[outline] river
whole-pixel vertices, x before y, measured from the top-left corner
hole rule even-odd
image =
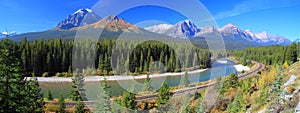
[[[210,68],[203,72],[195,74],[190,74],[189,79],[190,83],[194,83],[206,81],[214,78],[221,75],[221,76],[228,75],[231,73],[236,73],[236,70],[234,66],[235,64],[234,62],[225,58],[222,58],[215,60],[212,65],[212,68]],[[72,88],[72,83],[70,82],[40,82],[40,86],[42,90],[41,93],[42,91],[45,97],[47,90],[51,90],[52,94],[55,98],[59,97],[59,95],[63,95],[64,97],[68,97],[70,96],[70,92]],[[154,89],[158,89],[161,85],[163,81],[167,82],[169,86],[177,86],[182,84],[182,80],[183,76],[169,76],[167,77],[162,77],[152,78],[152,82],[151,84]],[[85,82],[85,87],[87,98],[90,100],[95,100],[99,91],[100,87],[100,82]],[[119,84],[119,82],[115,81],[108,81],[108,85],[111,86],[110,89],[111,93],[113,96],[117,96],[122,94],[124,90]],[[127,82],[129,84],[133,82],[131,81],[123,80],[122,83],[126,83]],[[135,81],[142,83],[144,80],[142,79],[140,79]],[[139,87],[135,89],[141,89],[141,87]]]

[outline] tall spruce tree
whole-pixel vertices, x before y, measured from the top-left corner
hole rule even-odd
[[[27,83],[25,89],[25,90],[27,94],[25,97],[25,102],[27,103],[25,109],[24,107],[24,112],[38,113],[42,113],[43,111],[43,107],[45,103],[43,99],[43,94],[41,92],[41,88],[40,90],[39,84],[37,80],[37,78],[33,77],[31,80],[27,81]]]
[[[100,92],[98,96],[98,99],[95,105],[95,111],[93,112],[98,113],[110,113],[112,112],[112,108],[110,107],[112,107],[110,99],[110,92],[109,90],[110,86],[108,86],[106,78],[104,78],[104,80],[101,85],[103,87],[100,90]]]
[[[231,104],[231,105],[226,109],[232,113],[238,113],[242,111],[245,112],[243,108],[244,104],[242,96],[242,93],[238,92],[234,100]]]
[[[22,74],[21,73],[21,66],[20,53],[19,46],[18,46],[12,41],[7,38],[4,40],[0,41],[0,104],[0,112],[23,112],[24,106],[25,108],[26,103],[25,99],[26,95],[25,89],[26,83]]]
[[[195,112],[196,113],[204,113],[205,112],[205,108],[202,102],[202,98],[199,98],[197,99],[198,101],[196,105],[194,110]]]
[[[65,99],[61,94],[60,97],[58,101],[58,105],[59,107],[57,111],[57,113],[66,113],[65,108],[66,110],[66,106],[64,101]]]
[[[183,81],[183,85],[186,87],[188,87],[190,83],[189,78],[188,72],[186,70],[185,72]]]
[[[73,87],[72,85],[73,90],[71,92],[71,98],[73,101],[84,100],[82,101],[87,100],[86,98],[84,86],[85,85],[84,82],[84,78],[82,74],[78,72],[80,71],[76,70],[74,74],[74,78],[72,78]]]
[[[298,55],[297,52],[297,44],[296,43],[292,43],[288,48],[288,50],[286,56],[287,56],[286,59],[287,57],[286,61],[290,61],[288,62],[293,63],[297,61],[298,56],[296,55]]]
[[[168,86],[166,82],[165,81],[160,89],[159,88],[158,95],[158,104],[157,102],[158,106],[159,106],[163,104],[166,104],[171,97],[172,93],[170,92],[170,88]]]
[[[132,109],[133,110],[137,108],[137,104],[135,100],[135,94],[132,93],[127,91],[124,91],[122,97],[121,104],[124,108],[125,107],[129,109]]]
[[[53,99],[53,97],[51,91],[52,90],[48,90],[46,96],[46,100],[48,101],[52,101]]]
[[[75,113],[85,113],[84,109],[84,105],[81,100],[78,100],[76,105],[75,108]]]
[[[143,91],[152,91],[153,89],[151,85],[151,77],[150,79],[149,74],[147,74],[147,78],[144,80],[144,84]]]

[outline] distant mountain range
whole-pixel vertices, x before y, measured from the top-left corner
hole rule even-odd
[[[226,39],[224,38],[230,38],[234,39],[231,41],[243,40],[249,43],[253,43],[259,45],[276,45],[274,44],[281,45],[288,45],[292,43],[291,41],[286,38],[282,36],[276,35],[271,35],[266,32],[258,33],[254,33],[249,30],[242,30],[236,26],[229,24],[219,29],[210,26],[202,28],[198,28],[194,23],[189,20],[184,20],[186,21],[181,21],[173,25],[164,24],[147,27],[145,29],[152,32],[159,33],[171,36],[177,38],[184,38],[201,37],[205,37],[203,34],[210,32],[220,33],[223,37],[225,41]],[[166,27],[161,27],[163,26],[168,26]]]
[[[5,38],[6,36],[10,36],[9,37],[17,35],[16,31],[11,32],[7,33],[9,32],[3,32],[0,34],[0,38]]]
[[[49,30],[40,32],[34,32],[15,35],[11,36],[14,40],[19,41],[26,37],[27,37],[27,40],[33,40],[43,38],[45,39],[52,38],[73,39],[75,36],[78,29],[82,30],[86,30],[88,32],[82,37],[94,36],[98,34],[100,30],[104,30],[100,37],[107,38],[118,38],[119,35],[124,32],[131,35],[129,36],[138,38],[143,36],[151,38],[152,37],[171,37],[180,39],[181,38],[190,38],[191,42],[200,47],[207,47],[205,38],[205,34],[209,33],[213,33],[220,34],[224,39],[225,44],[227,49],[242,49],[248,47],[252,47],[278,44],[281,45],[287,45],[292,42],[282,36],[274,36],[269,34],[265,32],[261,33],[253,33],[248,30],[241,30],[236,26],[229,24],[219,29],[212,26],[208,26],[203,28],[198,28],[192,21],[188,20],[180,21],[174,25],[164,24],[156,25],[146,28],[142,28],[135,26],[116,16],[110,16],[102,18],[93,13],[90,9],[79,9],[79,10],[71,14],[65,19],[58,23],[57,26]]]

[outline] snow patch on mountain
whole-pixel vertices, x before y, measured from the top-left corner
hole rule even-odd
[[[73,15],[76,14],[81,13],[90,12],[91,14],[92,10],[87,8],[85,9],[80,9],[73,13]]]
[[[203,28],[198,28],[192,21],[188,20],[184,20],[177,23],[171,27],[171,25],[157,25],[145,28],[146,30],[157,33],[164,34],[177,38],[199,37],[204,37],[205,34],[214,32],[215,33],[220,33],[224,38],[229,37],[233,39],[241,39],[261,45],[272,45],[276,44],[281,45],[288,45],[292,43],[291,41],[282,36],[276,35],[271,35],[266,32],[258,33],[254,33],[249,30],[243,30],[236,26],[232,24],[228,24],[218,29],[212,26],[207,26]]]
[[[167,24],[158,24],[160,25],[156,25],[144,28],[145,29],[151,32],[160,33],[164,33],[165,32],[172,27],[173,27],[173,25]]]
[[[5,38],[7,36],[12,36],[17,35],[17,32],[15,31],[11,31],[13,32],[3,32],[0,34],[0,38]]]

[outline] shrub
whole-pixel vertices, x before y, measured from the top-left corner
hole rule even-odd
[[[73,73],[66,72],[68,73],[61,73],[65,76],[63,77],[73,77]]]
[[[55,74],[56,77],[64,77],[64,74],[58,72],[58,73]]]
[[[46,104],[45,107],[45,112],[56,112],[58,108],[58,106],[51,103],[50,104]]]
[[[95,69],[90,68],[86,68],[88,69],[83,70],[83,75],[86,76],[93,76],[97,74]]]
[[[49,77],[49,73],[48,72],[44,72],[42,75],[42,77]]]

